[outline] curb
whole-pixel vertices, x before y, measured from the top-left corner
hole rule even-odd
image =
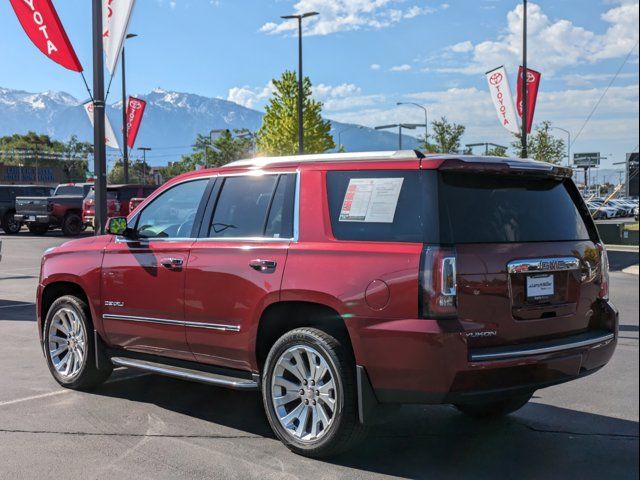
[[[627,274],[634,275],[638,276],[640,273],[640,265],[633,265],[635,266],[631,266],[623,270],[623,273]]]

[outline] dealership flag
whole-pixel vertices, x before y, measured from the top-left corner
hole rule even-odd
[[[133,97],[129,97],[127,109],[127,132],[128,136],[127,139],[129,148],[133,148],[137,137],[147,103],[143,100]]]
[[[103,41],[106,58],[106,67],[112,76],[116,69],[124,43],[135,2],[135,0],[102,0],[103,4]]]
[[[537,98],[541,79],[541,74],[534,70],[527,68],[527,133],[531,133],[534,115],[537,102]],[[518,115],[521,119],[523,112],[522,99],[522,91],[523,67],[519,68],[517,87],[517,101]]]
[[[494,104],[501,124],[509,131],[516,134],[520,133],[520,128],[518,123],[518,119],[507,75],[506,69],[502,66],[486,73],[486,77]]]
[[[115,135],[108,118],[105,113],[105,144],[110,147],[119,150],[119,145],[116,139]],[[94,121],[94,105],[91,100],[83,105],[93,127]]]
[[[25,32],[37,48],[53,61],[72,71],[82,72],[83,69],[53,5],[50,0],[9,0]]]

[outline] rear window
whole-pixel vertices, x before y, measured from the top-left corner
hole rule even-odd
[[[430,242],[437,243],[438,235],[437,208],[437,177],[435,171],[401,170],[372,170],[368,171],[327,171],[327,188],[333,235],[339,240],[362,241],[407,242],[413,243]]]
[[[60,186],[56,189],[55,196],[80,196],[84,195],[84,190],[83,186]]]
[[[112,200],[117,200],[119,199],[118,192],[117,190],[107,190],[107,199]],[[86,197],[86,200],[94,200],[95,198],[95,190],[92,188],[89,192]]]
[[[441,225],[443,234],[443,243],[504,243],[527,242],[568,241],[590,240],[590,236],[584,220],[574,201],[566,183],[550,179],[510,177],[475,174],[457,174],[443,173],[440,182]]]

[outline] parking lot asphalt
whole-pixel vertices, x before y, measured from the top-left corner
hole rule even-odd
[[[622,265],[637,262],[637,252],[627,252],[623,259],[612,261],[611,296],[622,314],[619,346],[611,363],[599,372],[580,380],[538,391],[531,403],[515,414],[498,421],[473,421],[446,406],[406,406],[372,429],[369,438],[356,450],[326,461],[309,460],[290,453],[270,432],[257,394],[235,392],[122,369],[115,372],[110,382],[88,394],[61,389],[49,374],[37,340],[34,301],[41,253],[47,248],[67,241],[60,236],[32,237],[24,233],[14,237],[1,236],[3,255],[0,270],[0,479],[61,477],[66,479],[109,478],[213,478],[232,479],[301,478],[305,479],[354,478],[510,478],[527,479],[550,478],[638,478],[639,373],[638,344],[638,276],[621,273]]]

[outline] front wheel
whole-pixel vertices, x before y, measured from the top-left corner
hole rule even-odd
[[[63,220],[62,227],[63,234],[66,236],[77,236],[81,234],[83,230],[83,223],[82,219],[79,214],[73,213],[69,213],[65,215]]]
[[[313,328],[300,328],[287,333],[276,342],[268,355],[263,373],[262,393],[265,409],[270,425],[279,439],[293,452],[309,457],[317,458],[331,456],[347,450],[363,437],[365,432],[357,417],[357,397],[355,363],[347,342],[321,330]]]
[[[48,366],[52,374],[58,383],[67,388],[82,390],[90,389],[102,383],[108,379],[112,371],[112,365],[99,350],[99,355],[102,359],[99,368],[96,364],[96,354],[95,349],[101,347],[93,341],[92,335],[93,329],[87,304],[76,296],[64,296],[57,299],[50,308],[45,321],[44,332],[44,350]]]
[[[454,406],[463,413],[476,418],[495,418],[505,416],[518,410],[525,406],[533,396],[533,392],[523,394],[510,396],[503,399],[491,401],[465,404],[455,404]]]

